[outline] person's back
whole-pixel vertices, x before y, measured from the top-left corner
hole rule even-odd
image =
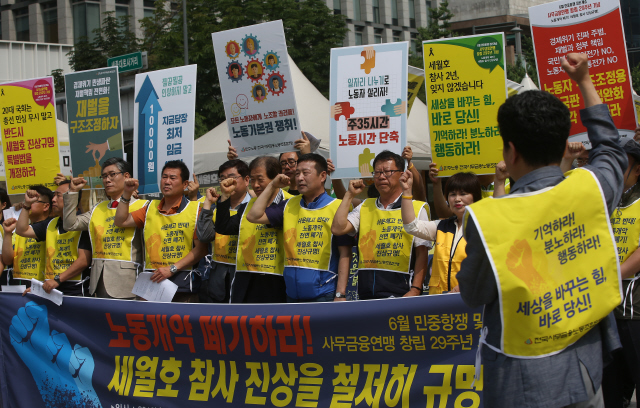
[[[581,113],[582,122],[586,126],[592,146],[589,165],[565,178],[559,167],[571,125],[568,109],[557,98],[544,92],[530,91],[509,100],[499,109],[498,120],[504,147],[503,155],[510,175],[515,181],[508,196],[472,205],[466,216],[465,231],[467,255],[457,276],[463,301],[473,308],[485,304],[482,357],[485,377],[484,400],[486,406],[525,407],[588,406],[602,404],[601,385],[604,352],[620,347],[610,313],[620,295],[618,282],[619,272],[615,259],[615,247],[606,219],[614,209],[621,195],[623,170],[626,166],[626,157],[618,144],[619,136],[606,106],[602,104],[589,76],[586,55],[571,54],[561,63],[573,81],[578,82],[586,108]],[[549,226],[535,223],[551,214],[567,211],[569,217]],[[592,274],[593,259],[597,259],[607,280],[596,279]],[[588,324],[562,331],[583,316],[595,316]],[[587,293],[609,294],[597,300],[581,297]],[[517,336],[523,325],[532,329],[527,338]],[[528,302],[529,295],[542,294],[536,301]],[[582,305],[572,299],[579,297],[590,304]],[[565,279],[573,275],[572,284]],[[590,278],[585,282],[585,272]]]

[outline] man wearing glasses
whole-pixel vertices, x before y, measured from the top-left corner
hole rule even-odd
[[[208,280],[205,278],[202,300],[213,303],[229,303],[230,299],[231,285],[235,276],[236,268],[236,258],[238,235],[225,235],[215,232],[214,224],[216,220],[217,211],[212,207],[212,201],[205,200],[200,214],[198,218],[198,236],[207,238],[206,242],[211,242],[211,236],[213,240],[212,262]],[[220,186],[225,182],[230,183],[235,179],[235,190],[230,196],[225,198],[230,200],[230,208],[229,212],[231,216],[235,215],[241,205],[248,203],[252,196],[248,193],[249,179],[249,168],[243,160],[233,159],[222,164],[218,170]]]
[[[138,267],[143,263],[142,232],[139,228],[117,228],[114,222],[117,207],[123,194],[126,179],[132,176],[132,165],[120,158],[109,158],[103,163],[101,175],[106,195],[110,198],[99,203],[90,211],[80,215],[76,214],[80,193],[88,182],[82,177],[73,178],[68,192],[63,195],[64,201],[64,228],[69,231],[89,231],[92,243],[92,261],[89,293],[100,298],[131,299],[136,298],[131,292],[135,283]],[[132,199],[129,208],[130,213],[143,207],[148,201]]]
[[[88,287],[89,271],[89,266],[91,262],[91,242],[87,232],[65,230],[63,219],[63,196],[69,189],[70,181],[65,179],[59,185],[54,193],[51,203],[51,214],[54,218],[48,218],[43,221],[29,225],[29,218],[28,211],[35,205],[39,204],[39,195],[36,191],[28,190],[25,194],[25,200],[23,208],[27,210],[21,212],[16,225],[16,234],[26,238],[33,238],[39,242],[45,242],[44,271],[45,281],[43,285],[44,290],[48,293],[53,289],[58,289],[66,296],[84,296]]]
[[[365,186],[362,180],[352,180],[333,221],[331,230],[334,235],[348,234],[354,236],[359,233],[359,256],[358,289],[359,299],[375,299],[421,295],[430,245],[429,241],[415,238],[404,231],[401,214],[402,187],[399,181],[405,167],[404,159],[399,155],[385,150],[376,156],[373,162],[374,172],[374,183],[381,196],[377,199],[369,198],[349,213],[349,204],[355,196],[364,191]],[[429,221],[428,205],[420,201],[413,201],[413,206],[418,219]]]

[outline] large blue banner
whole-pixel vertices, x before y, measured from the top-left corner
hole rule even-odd
[[[0,383],[3,407],[147,407],[243,407],[248,405],[281,407],[481,407],[482,381],[473,384],[474,364],[481,323],[481,310],[467,308],[457,294],[368,301],[309,304],[238,305],[160,303],[65,297],[61,307],[32,295],[1,293],[0,298]]]

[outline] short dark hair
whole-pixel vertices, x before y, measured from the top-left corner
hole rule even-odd
[[[70,181],[69,179],[65,179],[58,184],[58,186],[69,184],[70,186]],[[82,196],[82,191],[81,189],[78,193],[78,206],[80,206],[80,204]],[[51,197],[53,197],[53,192],[50,194],[52,194]],[[40,191],[39,194],[41,194]]]
[[[258,64],[256,63],[252,63],[250,66],[251,68],[256,67],[258,67]]]
[[[182,182],[187,181],[190,179],[190,172],[188,168],[185,163],[179,160],[174,160],[166,162],[162,169],[161,174],[163,174],[166,168],[167,169],[178,169],[180,170]]]
[[[299,151],[295,150],[294,151],[282,153],[280,154],[278,160],[280,161],[283,154],[290,153],[295,153],[298,161],[300,159],[300,155]]]
[[[33,186],[29,186],[29,190],[33,190],[37,192],[40,196],[43,196],[48,198],[48,203],[51,204],[53,197],[53,192],[48,188],[42,185],[31,185]],[[64,180],[68,183],[70,182],[68,179]],[[63,182],[59,184],[67,184]]]
[[[327,162],[325,158],[319,154],[315,153],[308,153],[298,157],[298,165],[303,162],[315,162],[315,168],[318,174],[322,172],[328,172],[328,167]]]
[[[477,175],[470,172],[459,172],[450,177],[446,182],[444,192],[446,200],[450,192],[460,191],[471,194],[473,197],[474,203],[482,199],[482,188]]]
[[[271,53],[269,56],[268,54],[267,60],[272,59],[274,59],[275,62],[275,58]]]
[[[239,68],[238,64],[232,64],[231,66],[231,70],[235,70],[233,69],[239,70]]]
[[[498,124],[505,149],[511,142],[527,164],[533,166],[544,166],[561,162],[565,149],[571,126],[569,110],[563,102],[550,93],[536,90],[532,90],[510,97],[498,110]]]
[[[399,155],[388,150],[384,150],[377,155],[374,159],[373,164],[374,169],[378,161],[379,162],[385,162],[390,160],[394,161],[398,170],[403,171],[405,170],[405,162],[403,158]]]
[[[5,203],[7,210],[12,204],[10,198],[6,190],[2,188],[0,188],[0,204]],[[2,218],[1,215],[0,218]]]
[[[113,157],[104,161],[102,168],[102,172],[107,167],[112,165],[116,165],[120,172],[125,173],[129,173],[130,176],[133,176],[133,168],[131,164],[121,158],[117,157]]]
[[[275,179],[276,176],[282,172],[282,168],[279,162],[275,157],[269,156],[260,156],[251,161],[249,165],[249,174],[255,169],[260,167],[264,167],[268,178],[271,179]]]
[[[219,166],[218,175],[219,175],[226,170],[232,168],[236,168],[236,169],[240,176],[245,177],[249,176],[249,168],[247,164],[242,160],[238,159],[234,159],[226,162]]]

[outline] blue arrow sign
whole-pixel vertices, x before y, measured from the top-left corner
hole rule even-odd
[[[160,192],[158,181],[158,162],[157,157],[158,133],[158,113],[163,110],[158,102],[158,96],[148,76],[147,76],[142,85],[135,100],[138,106],[138,176],[140,185],[139,190],[139,194],[148,194]]]

